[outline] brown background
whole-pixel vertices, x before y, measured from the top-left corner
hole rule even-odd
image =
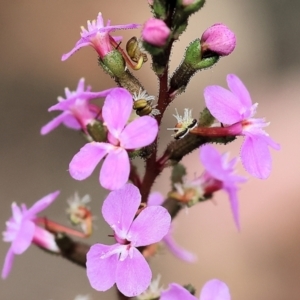
[[[249,177],[249,182],[239,191],[242,231],[237,233],[232,219],[227,197],[221,192],[215,195],[216,205],[210,202],[195,206],[187,212],[182,212],[175,222],[175,236],[179,243],[198,255],[198,263],[191,265],[185,264],[170,255],[166,250],[152,261],[154,275],[161,273],[165,287],[169,282],[192,283],[199,290],[208,279],[217,278],[224,280],[230,287],[233,300],[298,300],[300,296],[300,255],[299,142],[300,125],[299,120],[300,98],[299,73],[299,1],[260,0],[210,0],[201,13],[193,16],[188,30],[175,45],[172,57],[172,71],[179,64],[187,44],[202,33],[209,26],[217,22],[224,22],[237,34],[237,48],[231,56],[220,61],[217,66],[193,77],[187,92],[179,97],[169,108],[161,130],[161,148],[171,138],[165,128],[174,126],[175,120],[171,116],[175,108],[193,107],[195,116],[203,106],[203,88],[209,84],[225,85],[226,73],[234,73],[241,77],[248,87],[255,102],[260,102],[257,117],[266,117],[272,124],[266,129],[274,139],[282,144],[281,152],[271,151],[274,160],[272,174],[268,180],[262,181]],[[0,170],[1,228],[5,228],[4,222],[10,217],[10,203],[14,201],[31,204],[44,195],[58,189],[62,191],[61,196],[47,211],[48,216],[67,225],[65,214],[65,200],[77,190],[82,196],[88,192],[93,198],[92,206],[98,217],[96,224],[98,228],[89,242],[109,242],[107,236],[110,232],[102,220],[99,212],[105,192],[100,187],[97,180],[99,168],[91,178],[82,182],[72,180],[67,171],[69,161],[84,143],[77,133],[61,127],[43,138],[39,134],[40,128],[54,116],[47,113],[47,108],[55,103],[58,95],[63,95],[63,87],[75,88],[79,78],[84,77],[95,91],[114,86],[113,82],[103,74],[97,65],[97,57],[92,49],[84,48],[62,64],[60,57],[72,48],[79,37],[79,25],[86,25],[86,20],[95,18],[101,10],[106,21],[110,17],[112,24],[143,23],[150,15],[146,0],[81,1],[77,0],[25,1],[1,1],[0,8],[1,43],[0,70],[0,82],[1,166]],[[85,271],[59,258],[47,255],[33,247],[16,259],[9,279],[0,282],[0,300],[62,300],[73,299],[76,294],[90,294],[95,299],[116,299],[114,290],[104,293],[97,293],[91,289],[85,275]],[[137,75],[151,93],[156,94],[157,83],[148,63]],[[183,160],[189,167],[189,178],[201,173],[202,169],[195,152]],[[169,187],[167,170],[154,188],[166,193]],[[235,143],[227,147],[220,147],[221,151],[230,150],[232,155],[237,155],[243,138],[239,138]],[[9,245],[1,242],[0,259],[1,264]],[[138,31],[123,31],[125,41],[133,35],[139,35]],[[241,167],[239,172],[246,174]]]

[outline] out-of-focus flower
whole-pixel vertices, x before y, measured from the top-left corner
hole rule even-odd
[[[191,206],[204,199],[211,196],[215,191],[223,190],[228,193],[232,211],[235,223],[238,229],[240,229],[237,192],[238,190],[238,184],[246,181],[247,180],[243,177],[235,175],[235,166],[238,160],[237,158],[228,161],[228,155],[227,153],[220,155],[216,149],[208,144],[201,147],[200,148],[199,158],[203,165],[205,170],[200,176],[192,180],[188,180],[184,178],[183,183],[176,183],[175,186],[177,192],[172,192],[172,197],[185,204]]]
[[[162,241],[168,248],[171,253],[175,256],[184,261],[192,263],[196,261],[197,259],[196,255],[186,250],[178,245],[175,241],[172,236],[172,227],[171,227],[168,233],[163,237]],[[158,192],[154,192],[149,195],[148,204],[147,202],[148,206],[158,205],[162,205],[163,201],[164,200],[163,195]]]
[[[86,125],[93,122],[94,119],[99,112],[99,108],[96,106],[89,103],[89,101],[93,99],[107,96],[108,93],[114,89],[109,89],[104,91],[98,92],[91,92],[91,86],[84,87],[84,78],[81,78],[78,83],[77,89],[75,91],[71,91],[66,87],[65,92],[66,98],[58,97],[58,103],[50,107],[47,111],[53,111],[57,110],[63,112],[41,128],[41,134],[43,135],[47,134],[58,126],[62,123],[66,126],[72,129],[79,130],[81,129],[85,131],[86,129]]]
[[[156,279],[152,280],[150,285],[147,290],[138,296],[136,298],[139,300],[148,300],[159,299],[160,294],[163,289],[161,285],[160,287],[160,283],[161,275],[157,275]]]
[[[37,214],[47,208],[56,198],[59,194],[59,190],[44,197],[35,203],[31,208],[27,209],[24,203],[19,207],[16,203],[12,203],[12,216],[6,223],[6,231],[3,232],[3,241],[12,243],[6,255],[2,272],[2,278],[5,279],[10,272],[13,262],[15,256],[24,253],[32,243],[42,248],[50,251],[59,253],[60,251],[57,246],[53,235],[44,229],[36,225],[35,221]]]
[[[77,192],[76,194],[67,201],[69,206],[68,207],[66,211],[67,214],[72,224],[80,226],[81,230],[87,235],[85,236],[90,236],[92,232],[92,222],[94,218],[94,216],[92,216],[91,210],[87,205],[91,200],[89,195],[85,195],[84,197],[80,198]]]
[[[96,51],[102,59],[107,53],[111,52],[114,48],[111,43],[110,38],[117,42],[122,40],[122,37],[118,36],[119,37],[111,37],[110,34],[111,32],[122,29],[132,29],[139,28],[141,25],[133,23],[124,25],[118,25],[110,26],[110,20],[108,20],[106,26],[104,26],[103,18],[101,13],[99,12],[96,20],[90,21],[87,22],[87,30],[82,25],[81,29],[82,29],[81,33],[81,38],[77,42],[72,50],[62,56],[62,61],[66,60],[78,50],[83,47],[88,46],[92,46]]]
[[[206,282],[201,291],[200,295],[199,300],[230,300],[231,298],[230,294],[229,289],[225,283],[217,279],[213,279],[207,282]],[[196,296],[191,295],[190,292],[181,286],[175,283],[169,285],[168,290],[161,292],[160,300],[197,300]]]
[[[132,96],[128,91],[122,88],[115,88],[106,98],[102,110],[102,115],[104,122],[108,130],[108,143],[98,142],[92,142],[85,145],[81,149],[73,158],[69,166],[69,172],[74,179],[81,180],[85,179],[90,176],[93,171],[102,158],[106,157],[101,168],[99,180],[101,185],[107,189],[114,190],[122,187],[128,181],[130,170],[130,161],[127,151],[137,149],[148,145],[152,143],[156,137],[158,132],[158,125],[156,120],[149,116],[144,116],[136,119],[127,125],[132,109]]]
[[[213,146],[209,145],[205,145],[200,148],[200,153],[199,157],[205,169],[204,173],[198,178],[204,191],[204,194],[208,195],[214,192],[222,189],[228,193],[232,211],[235,223],[238,229],[240,229],[238,202],[237,193],[238,187],[237,185],[246,181],[244,177],[239,176],[235,174],[235,167],[238,161],[237,157],[229,161],[228,162],[229,154],[227,153],[220,155],[218,152]]]
[[[206,52],[208,50],[216,53],[221,56],[225,56],[230,54],[235,48],[236,44],[236,39],[235,35],[226,25],[219,23],[213,25],[204,31],[201,38],[201,42],[202,54]]]
[[[92,246],[87,254],[87,275],[91,285],[95,289],[99,291],[106,291],[116,283],[117,287],[125,296],[130,297],[137,296],[146,290],[150,284],[152,275],[150,268],[144,257],[137,248],[158,242],[166,235],[170,228],[171,218],[166,209],[160,206],[155,206],[147,207],[140,212],[136,218],[135,217],[141,202],[141,196],[139,191],[133,184],[127,184],[120,189],[110,192],[103,204],[102,209],[102,214],[105,220],[114,231],[114,237],[117,243],[113,245],[109,246],[101,244],[96,244]]]
[[[269,146],[276,150],[280,149],[279,144],[273,141],[263,129],[265,127],[269,125],[264,119],[256,119],[252,117],[256,114],[257,103],[253,104],[249,93],[247,89],[239,78],[233,74],[229,74],[227,77],[227,81],[230,91],[220,86],[209,86],[205,88],[204,93],[205,102],[207,107],[211,113],[219,122],[223,123],[232,134],[245,136],[244,142],[241,149],[241,160],[246,170],[252,175],[259,178],[264,179],[270,175],[272,162]]]
[[[163,47],[166,43],[169,37],[171,32],[167,25],[166,26],[165,22],[159,19],[154,18],[150,18],[144,25],[142,32],[142,36],[143,40],[152,45],[158,47]]]

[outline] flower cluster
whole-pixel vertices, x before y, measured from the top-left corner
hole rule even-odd
[[[68,203],[67,215],[72,225],[79,226],[79,231],[36,216],[55,200],[59,192],[54,192],[41,199],[28,209],[25,205],[12,204],[12,217],[7,221],[3,239],[11,244],[7,253],[2,271],[2,278],[6,278],[11,270],[14,256],[24,253],[32,244],[84,266],[90,284],[96,291],[106,291],[115,285],[122,297],[136,297],[141,300],[196,300],[195,293],[175,283],[170,284],[167,290],[159,286],[159,279],[152,281],[152,272],[147,260],[155,254],[159,243],[163,242],[175,256],[189,263],[195,262],[196,256],[178,245],[173,238],[171,223],[183,206],[187,209],[198,203],[211,199],[217,191],[223,190],[227,193],[236,227],[240,230],[238,191],[240,184],[246,181],[244,177],[236,175],[235,170],[238,158],[228,160],[229,154],[220,154],[210,143],[228,144],[240,135],[245,136],[241,151],[241,160],[246,170],[252,175],[259,178],[267,178],[271,171],[271,158],[269,147],[279,150],[279,145],[270,138],[263,128],[269,125],[264,119],[253,119],[258,104],[253,104],[248,91],[237,75],[227,75],[228,90],[216,85],[207,86],[204,90],[205,108],[197,119],[192,118],[192,109],[185,108],[183,117],[176,111],[177,124],[172,128],[174,140],[167,144],[158,139],[160,130],[165,131],[162,120],[167,108],[187,86],[192,76],[197,72],[214,66],[219,59],[232,53],[236,45],[236,36],[226,25],[219,23],[212,25],[188,45],[181,63],[173,74],[169,74],[169,65],[173,44],[187,28],[189,17],[203,7],[205,0],[177,0],[171,5],[166,1],[148,1],[154,16],[144,23],[139,38],[133,37],[126,43],[126,51],[122,43],[123,37],[111,35],[114,31],[124,29],[139,29],[141,25],[134,23],[112,26],[108,20],[105,27],[101,12],[95,21],[87,21],[87,29],[82,27],[81,36],[72,50],[61,57],[63,62],[84,46],[92,46],[98,54],[99,67],[115,81],[117,87],[93,93],[90,86],[85,86],[84,78],[80,78],[75,92],[65,88],[65,98],[58,96],[58,102],[47,110],[61,113],[40,129],[44,136],[62,124],[71,129],[81,131],[86,139],[85,143],[69,163],[69,173],[75,180],[84,180],[93,173],[98,164],[102,161],[98,183],[110,192],[103,202],[101,214],[113,233],[109,236],[114,240],[111,245],[97,243],[91,246],[73,241],[68,235],[85,238],[91,235],[94,216],[88,204],[91,198],[87,195],[80,199],[77,193]],[[160,88],[156,97],[148,93],[139,79],[129,72],[128,66],[138,71],[148,59],[147,54],[152,57],[152,68],[158,79]],[[199,300],[231,300],[229,290],[224,282],[214,279],[205,284],[200,294]],[[199,148],[199,160],[204,168],[203,174],[191,180],[187,180],[185,167],[179,163],[182,157]],[[155,181],[166,167],[172,167],[171,188],[166,197],[158,192],[151,192]],[[135,157],[146,161],[143,176],[135,163]],[[102,105],[91,101],[99,98],[105,98]],[[160,155],[160,149],[163,145],[165,149]],[[152,103],[157,97],[157,104]]]

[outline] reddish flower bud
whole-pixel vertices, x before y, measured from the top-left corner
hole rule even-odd
[[[150,18],[144,25],[144,27],[142,33],[143,40],[150,44],[154,46],[161,47],[165,45],[167,40],[170,35],[170,30],[167,26],[164,21],[160,20],[161,19]]]
[[[236,44],[236,39],[235,35],[226,25],[219,23],[213,25],[203,32],[201,39],[201,43],[202,53],[206,51],[211,51],[216,53],[221,56],[225,56],[230,54],[234,49]]]

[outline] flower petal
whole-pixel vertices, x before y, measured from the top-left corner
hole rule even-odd
[[[184,261],[191,263],[195,262],[197,260],[197,256],[181,247],[176,243],[172,236],[171,231],[169,231],[165,236],[163,239],[163,241],[166,245],[171,253],[175,256]]]
[[[206,105],[212,115],[220,122],[229,125],[236,123],[242,120],[242,116],[241,112],[244,111],[244,108],[238,97],[231,92],[219,86],[209,86],[204,89],[204,96]]]
[[[272,162],[271,155],[269,150],[268,145],[262,137],[258,136],[253,136],[247,135],[245,139],[241,149],[241,158],[243,165],[247,172],[256,177],[262,179],[266,179],[270,175]]]
[[[200,296],[200,300],[230,300],[231,298],[227,285],[223,282],[217,279],[213,279],[209,281],[203,286]]]
[[[40,130],[41,135],[45,135],[47,134],[56,128],[69,116],[69,112],[63,112],[63,113],[59,115],[53,119],[41,128],[41,132]],[[72,118],[74,118],[73,116]]]
[[[220,155],[218,151],[212,146],[208,144],[207,144],[200,147],[199,158],[203,165],[206,171],[213,177],[219,180],[223,181],[226,177],[227,173],[224,169],[222,162],[222,155]]]
[[[126,150],[121,148],[117,148],[110,151],[104,161],[100,172],[100,176],[99,180],[101,185],[105,188],[111,190],[115,190],[121,188],[128,180],[130,172],[130,163],[128,155]]]
[[[90,42],[87,42],[83,43],[85,42],[79,43],[77,42],[75,47],[69,52],[65,54],[62,55],[61,61],[65,61],[66,60],[77,51],[81,48],[87,46],[91,45],[90,44]]]
[[[128,232],[127,239],[132,242],[133,245],[137,247],[152,244],[160,241],[168,232],[170,228],[171,221],[171,217],[167,210],[163,207],[159,206],[149,206],[142,210],[141,212],[133,222]],[[151,226],[148,225],[151,224]]]
[[[119,262],[117,267],[116,276],[116,281],[117,287],[125,296],[130,297],[136,296],[140,294],[146,290],[151,283],[152,273],[150,268],[147,262],[141,253],[135,248],[133,248],[132,257],[128,257],[124,260]]]
[[[12,242],[11,246],[12,250],[15,254],[21,254],[28,249],[29,245],[30,246],[33,239],[35,229],[35,225],[32,221],[26,220],[24,220],[20,225],[19,229],[15,238]]]
[[[127,125],[121,134],[120,138],[121,144],[125,149],[134,149],[143,147],[148,145],[152,143],[155,139],[157,135],[158,131],[158,126],[157,122],[153,117],[147,116],[143,116],[133,121]]]
[[[196,300],[196,297],[195,297],[189,293],[186,289],[179,285],[175,283],[172,283],[171,285],[170,283],[168,289],[162,292],[161,293],[160,300]]]
[[[10,247],[5,257],[4,264],[2,270],[2,275],[1,273],[2,279],[8,278],[7,277],[11,270],[13,263],[14,259],[14,255],[15,255],[12,249],[12,247]]]
[[[132,184],[125,184],[121,189],[110,192],[106,198],[103,203],[102,209],[102,213],[103,217],[108,224],[115,230],[121,231],[127,233],[141,202],[141,196],[139,191],[137,187]]]
[[[228,194],[229,196],[230,204],[234,220],[236,226],[239,232],[240,230],[239,212],[239,205],[237,195],[237,189],[234,187],[226,187],[228,188],[224,188]]]
[[[118,255],[112,255],[105,258],[101,258],[102,255],[110,251],[113,246],[109,246],[101,244],[94,244],[90,249],[87,254],[86,259],[87,259],[86,264],[87,276],[90,283],[92,287],[98,291],[105,291],[109,289],[114,285],[116,278],[116,273],[118,261]]]
[[[83,146],[77,154],[73,158],[69,165],[69,170],[70,174],[73,178],[77,180],[81,180],[85,179],[91,175],[97,165],[100,161],[107,153],[109,144],[103,143],[92,142]]]
[[[102,110],[102,115],[106,125],[109,131],[114,137],[118,138],[121,132],[124,128],[130,116],[132,110],[133,104],[133,99],[130,93],[126,89],[120,88],[115,88],[106,98]]]
[[[232,92],[232,93],[236,95],[239,99],[242,105],[249,110],[251,109],[252,103],[252,101],[249,92],[246,87],[243,83],[236,75],[232,74],[228,74],[227,77],[227,82],[228,86]]]
[[[162,194],[158,192],[154,192],[150,194],[148,198],[148,203],[147,201],[148,206],[155,206],[162,205],[162,204],[164,200],[164,198]]]
[[[31,218],[31,219],[35,217],[36,215],[37,214],[45,209],[56,199],[60,192],[61,191],[56,191],[54,192],[49,194],[45,196],[41,199],[36,202],[32,207],[28,209],[26,213],[24,213],[24,217]]]

